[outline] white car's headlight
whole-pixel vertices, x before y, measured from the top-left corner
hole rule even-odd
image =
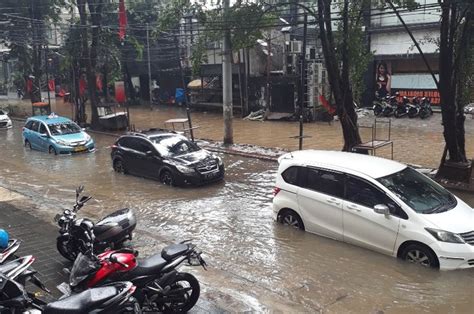
[[[458,234],[442,230],[429,228],[425,228],[426,232],[427,231],[434,237],[439,241],[443,242],[454,243],[465,243],[465,242],[462,237]]]
[[[176,165],[176,168],[182,173],[192,173],[196,171],[192,168],[186,166],[180,165]]]
[[[88,142],[92,139],[90,135],[86,134],[86,139],[85,137],[86,141],[87,142]]]

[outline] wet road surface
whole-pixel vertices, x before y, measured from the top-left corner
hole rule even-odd
[[[74,187],[82,183],[95,199],[82,209],[82,215],[98,218],[118,208],[127,206],[137,210],[139,235],[136,240],[144,254],[159,250],[163,244],[191,238],[204,252],[211,268],[209,272],[192,269],[204,283],[206,296],[231,311],[257,310],[290,311],[360,312],[371,313],[376,312],[395,313],[414,310],[433,313],[470,313],[474,307],[474,270],[441,272],[414,266],[390,257],[281,226],[272,220],[271,196],[277,164],[225,155],[226,181],[201,188],[171,188],[149,180],[113,173],[110,161],[110,146],[115,140],[110,136],[94,135],[98,149],[95,153],[72,156],[55,156],[28,150],[21,145],[21,123],[15,122],[14,129],[0,132],[0,185],[16,190],[33,198],[39,206],[38,214],[49,220],[62,208],[74,204]],[[474,206],[474,196],[467,194],[462,197]]]

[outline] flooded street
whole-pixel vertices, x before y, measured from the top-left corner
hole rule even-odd
[[[63,207],[71,207],[74,201],[74,188],[81,183],[94,198],[82,211],[82,215],[98,218],[121,207],[132,207],[138,215],[138,236],[136,240],[143,255],[160,250],[163,244],[190,239],[204,252],[211,269],[207,272],[192,268],[204,284],[204,293],[207,298],[234,311],[255,310],[348,313],[352,312],[373,313],[397,313],[409,311],[432,313],[471,313],[474,306],[474,270],[442,272],[414,266],[396,259],[349,245],[287,228],[274,222],[271,207],[272,190],[277,164],[253,159],[223,155],[226,168],[225,182],[197,188],[171,188],[149,180],[114,173],[111,166],[109,146],[113,144],[114,137],[93,134],[98,149],[95,153],[72,156],[55,156],[28,150],[21,145],[21,122],[15,122],[13,129],[0,132],[0,186],[15,190],[32,197],[39,206],[39,215],[49,220]],[[428,154],[414,158],[396,151],[395,159],[430,165],[422,161]],[[458,194],[473,207],[474,196],[470,194]],[[327,127],[316,123],[312,131],[316,142],[318,129]],[[442,140],[441,136],[426,143],[438,149],[438,140]],[[198,129],[198,137],[205,137],[205,130]],[[465,144],[472,150],[472,138]],[[278,127],[289,132],[284,123]],[[158,112],[160,119],[165,119],[165,114]],[[424,147],[411,147],[420,151]],[[204,124],[197,119],[197,125]]]

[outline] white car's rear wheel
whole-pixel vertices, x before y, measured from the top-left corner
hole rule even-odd
[[[283,224],[292,227],[296,229],[305,230],[303,222],[301,218],[297,213],[292,210],[286,209],[280,214],[279,221]]]

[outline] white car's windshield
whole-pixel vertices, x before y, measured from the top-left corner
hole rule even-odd
[[[61,135],[72,134],[81,132],[81,128],[74,123],[72,122],[68,122],[64,123],[50,124],[48,126],[52,135]]]
[[[418,213],[426,214],[437,213],[449,210],[455,207],[457,202],[454,196],[448,191],[434,183],[428,178],[414,169],[408,167],[401,171],[378,179],[378,181],[398,196],[403,201]]]
[[[160,136],[150,137],[150,139],[158,151],[162,156],[177,156],[186,154],[200,150],[200,148],[194,143],[181,136],[171,135],[166,135],[164,136]]]

